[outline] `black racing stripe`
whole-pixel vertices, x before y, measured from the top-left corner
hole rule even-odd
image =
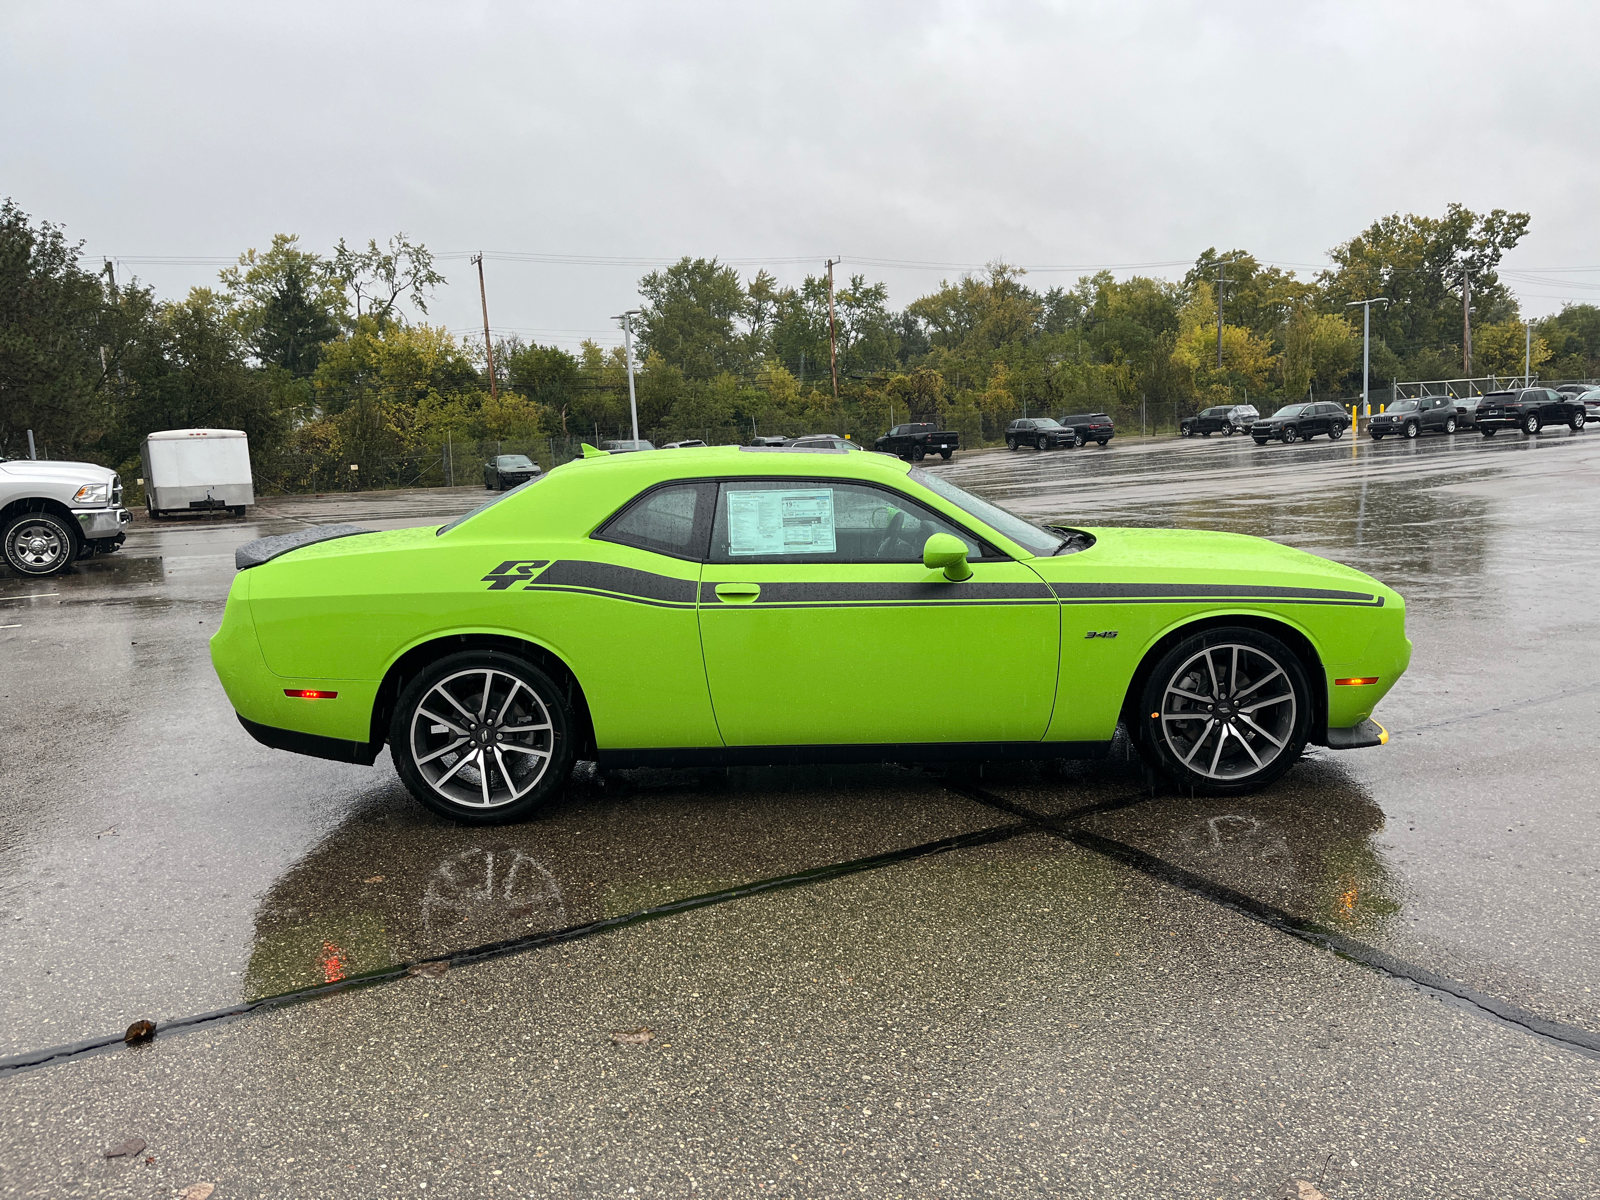
[[[1054,584],[1056,594],[1064,600],[1178,599],[1201,598],[1315,600],[1371,603],[1376,598],[1370,593],[1311,588],[1259,585],[1201,584],[1143,584],[1097,583],[1063,584]]]
[[[1113,603],[1124,604],[1171,604],[1194,600],[1249,602],[1265,599],[1257,594],[1246,592],[1233,592],[1218,596],[1188,596],[1145,598],[1137,597],[1119,598],[1113,601],[1102,599],[1064,599],[1060,602],[1066,606]],[[1385,602],[1382,597],[1366,597],[1356,600],[1331,600],[1276,597],[1298,605],[1315,606],[1349,606],[1382,608]]]
[[[760,597],[754,602],[738,602],[737,607],[761,607],[813,605],[879,605],[893,603],[954,603],[977,604],[1013,601],[1054,602],[1054,597],[1045,585],[1037,583],[983,583],[968,580],[960,583],[946,581],[914,582],[762,583]],[[701,583],[701,603],[717,602],[716,583]]]
[[[527,590],[600,591],[627,598],[659,603],[693,605],[695,601],[695,582],[615,565],[577,560],[559,560],[546,569]]]

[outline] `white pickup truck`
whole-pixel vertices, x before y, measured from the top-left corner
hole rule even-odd
[[[60,573],[80,557],[118,550],[126,538],[125,527],[132,517],[122,505],[122,486],[117,473],[105,467],[79,462],[0,459],[0,543],[7,566],[24,576],[43,577]]]

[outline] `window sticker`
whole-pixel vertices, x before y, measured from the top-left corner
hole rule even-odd
[[[831,554],[836,551],[834,495],[831,489],[732,491],[727,492],[729,545],[729,556]]]

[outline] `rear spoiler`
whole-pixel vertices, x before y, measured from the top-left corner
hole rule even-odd
[[[293,533],[257,539],[238,547],[235,552],[235,568],[240,571],[263,564],[296,549],[316,543],[375,531],[347,524],[333,524],[320,526],[311,526]]]

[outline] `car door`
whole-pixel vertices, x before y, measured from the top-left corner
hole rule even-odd
[[[722,482],[698,601],[705,668],[720,734],[729,746],[881,745],[1038,741],[1048,726],[1054,702],[1059,651],[1059,605],[1035,571],[897,491],[854,481],[779,478]],[[922,564],[923,545],[933,533],[951,533],[967,544],[972,578],[956,583]]]

